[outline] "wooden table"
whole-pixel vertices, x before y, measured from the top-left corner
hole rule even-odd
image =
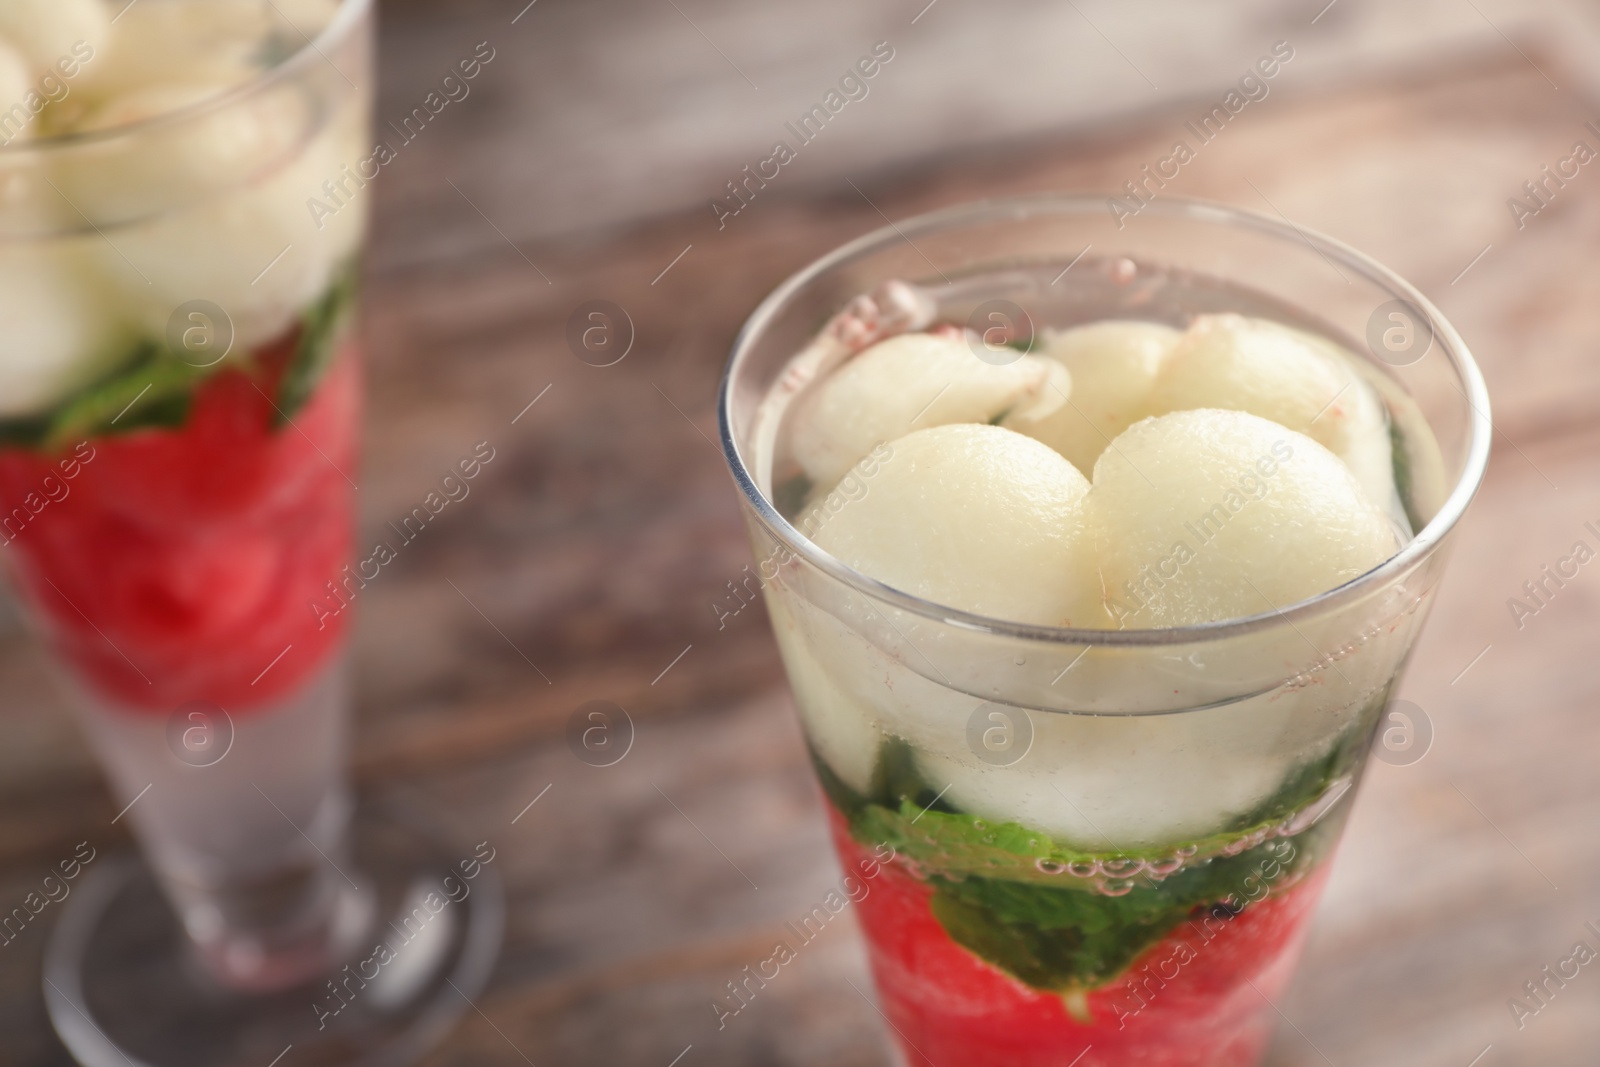
[[[703,208],[630,228],[510,247],[465,203],[446,223],[480,253],[412,262],[383,251],[386,218],[403,210],[401,185],[380,188],[367,306],[372,395],[361,502],[368,532],[406,512],[479,440],[497,451],[469,498],[434,525],[362,597],[357,649],[360,701],[354,774],[365,791],[423,804],[463,839],[494,841],[513,899],[506,943],[491,989],[429,1064],[878,1065],[887,1063],[862,955],[851,920],[835,925],[719,1034],[708,1002],[837,876],[766,617],[754,608],[718,627],[712,603],[750,558],[714,433],[713,388],[737,324],[762,295],[795,267],[882,221],[982,195],[1069,188],[1110,189],[1167,149],[1184,113],[1167,112],[1093,131],[810,192],[775,189],[721,232]],[[1591,1065],[1600,1046],[1600,971],[1588,967],[1519,1033],[1505,1002],[1600,920],[1600,719],[1594,637],[1600,614],[1600,570],[1589,568],[1519,631],[1505,601],[1600,518],[1600,360],[1596,360],[1600,171],[1589,167],[1519,232],[1504,201],[1568,150],[1600,108],[1552,85],[1508,46],[1450,66],[1409,70],[1336,93],[1286,89],[1249,114],[1184,172],[1174,191],[1281,213],[1367,250],[1415,282],[1458,324],[1486,370],[1501,431],[1486,486],[1457,541],[1453,572],[1401,692],[1431,716],[1437,738],[1421,763],[1372,769],[1270,1057],[1273,1066],[1410,1067],[1508,1064]],[[19,898],[76,840],[116,840],[115,808],[48,686],[33,643],[14,630],[0,644],[0,899]],[[43,929],[0,951],[0,1065],[66,1063],[45,1019],[37,987]],[[638,727],[631,754],[609,769],[580,764],[562,738],[569,714],[591,698],[621,703]],[[606,369],[580,363],[563,340],[569,313],[591,298],[621,303],[638,329],[629,357]]]

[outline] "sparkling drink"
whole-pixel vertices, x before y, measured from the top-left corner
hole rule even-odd
[[[0,404],[0,544],[22,606],[45,643],[148,865],[101,860],[64,910],[46,955],[45,996],[57,1029],[80,1063],[256,1063],[262,1040],[293,1042],[303,1055],[402,1062],[435,1040],[486,976],[498,943],[499,901],[491,873],[470,887],[493,848],[485,842],[444,910],[443,861],[427,836],[359,815],[344,773],[349,698],[344,663],[354,596],[364,581],[351,567],[362,385],[354,307],[370,185],[394,151],[372,148],[372,6],[368,0],[53,0],[0,6]],[[340,973],[398,953],[407,965],[359,978]],[[381,937],[401,947],[374,953]]]
[[[1269,221],[1211,206],[1158,201],[1158,214],[1117,231],[1098,200],[1059,197],[941,212],[849,245],[788,281],[750,319],[724,382],[723,440],[744,500],[762,584],[843,862],[851,870],[893,851],[860,913],[882,1005],[906,1063],[1227,1065],[1254,1062],[1267,1040],[1375,733],[1441,574],[1439,545],[1476,488],[1487,452],[1487,405],[1475,367],[1448,325],[1407,285],[1349,250]],[[1341,584],[1281,598],[1264,570],[1238,573],[1262,605],[1234,616],[1152,625],[1198,569],[1223,523],[1255,522],[1249,492],[1230,510],[1145,516],[1191,551],[1130,563],[1063,626],[1009,619],[911,594],[908,581],[877,581],[835,557],[859,546],[872,494],[895,494],[909,455],[950,484],[964,475],[927,448],[931,430],[872,441],[881,412],[851,410],[843,432],[861,437],[835,461],[807,420],[826,381],[866,346],[906,330],[962,338],[976,364],[1010,366],[1061,330],[1112,319],[1186,330],[1221,314],[1298,330],[1296,343],[1366,353],[1328,403],[1338,419],[1370,419],[1380,438],[1340,453],[1392,527],[1392,545]],[[916,382],[916,363],[894,380],[905,393],[903,429],[929,418],[1017,427],[1038,414],[1014,395],[958,412],[999,378],[985,369],[962,400],[969,366]],[[979,603],[998,603],[981,575],[1006,572],[1007,560],[943,558],[913,537],[880,566],[943,569],[936,582]],[[1133,453],[1144,423],[1093,448],[1095,493]],[[1274,492],[1272,474],[1321,447],[1298,432],[1258,468],[1259,500]],[[1411,331],[1408,350],[1357,343],[1393,311]],[[1141,540],[1132,529],[1100,546],[1102,577]],[[984,548],[995,556],[1032,559],[1033,545],[1021,537]],[[1319,440],[1337,437],[1313,406],[1301,428]],[[928,483],[904,501],[913,512],[942,488]],[[972,429],[959,447],[978,450],[995,431]],[[1092,383],[1097,368],[1079,361],[1071,374]],[[1036,588],[1019,588],[1011,605],[1035,603]],[[1146,452],[1148,480],[1167,485]],[[1070,434],[1051,443],[1072,459]],[[1031,587],[1055,581],[1041,566]]]
[[[123,11],[75,0],[47,10],[18,10],[0,26],[0,72],[57,89],[26,123],[10,125],[0,159],[0,269],[11,332],[0,361],[0,528],[14,585],[57,661],[83,723],[205,962],[223,982],[248,988],[281,986],[326,963],[340,880],[315,850],[338,853],[350,807],[342,777],[344,694],[339,663],[348,615],[320,617],[309,608],[340,575],[350,549],[361,380],[352,332],[356,262],[365,227],[364,202],[318,224],[305,202],[364,146],[370,99],[334,63],[367,80],[367,20],[359,5],[296,3],[283,13],[255,3],[164,0]],[[313,36],[323,36],[328,57],[294,58]]]

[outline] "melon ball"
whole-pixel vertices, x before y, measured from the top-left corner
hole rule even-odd
[[[1112,852],[1169,846],[1212,833],[1259,806],[1279,787],[1292,768],[1292,757],[1264,751],[1275,733],[1258,720],[1254,736],[1231,729],[1226,717],[1210,711],[1173,716],[1090,716],[1030,711],[1034,741],[1024,757],[1011,766],[993,766],[976,759],[962,742],[916,752],[916,764],[923,780],[959,810],[994,821],[1015,822],[1085,851]]]
[[[1090,616],[1098,618],[1098,588],[1084,502],[1090,484],[1076,468],[1042,443],[1001,427],[978,424],[955,424],[916,431],[893,441],[862,495],[829,517],[814,537],[820,546],[846,564],[897,589],[946,606],[1020,623],[1056,626],[1091,625]]]
[[[791,441],[794,456],[810,478],[819,485],[832,485],[877,443],[894,440],[918,429],[957,423],[987,423],[1013,407],[1064,402],[1070,384],[1062,371],[1052,376],[1050,361],[1024,355],[1001,366],[980,360],[964,337],[908,332],[877,343],[844,364],[801,400],[795,413]]]
[[[1258,416],[1236,410],[1196,409],[1145,419],[1124,432],[1096,462],[1091,506],[1098,534],[1107,608],[1121,628],[1165,628],[1248,616],[1281,608],[1343,584],[1380,564],[1399,548],[1395,529],[1342,462],[1317,441]]]
[[[65,193],[97,220],[120,222],[241,183],[281,162],[305,135],[314,118],[305,103],[282,93],[212,110],[194,113],[84,151],[62,164],[60,182]],[[79,133],[112,131],[192,109],[227,93],[226,83],[187,81],[143,87],[121,94],[92,110],[75,128]]]
[[[238,351],[278,336],[326,290],[339,263],[354,254],[364,230],[366,196],[358,190],[347,168],[364,154],[343,123],[330,125],[308,141],[317,121],[310,102],[295,92],[282,90],[162,123],[147,136],[111,139],[62,160],[55,179],[65,196],[97,223],[120,223],[114,244],[102,247],[103,269],[123,290],[129,315],[153,335],[161,338],[175,309],[192,300],[211,300],[229,316]],[[91,126],[114,127],[205,101],[220,91],[218,85],[192,84],[148,87],[111,101],[91,117]],[[312,212],[309,202],[326,203],[328,182],[345,182],[348,195],[325,213]]]
[[[104,0],[4,0],[0,5],[0,34],[15,45],[35,72],[41,73],[54,69],[58,61],[65,59],[83,59],[85,55],[98,56],[106,47],[112,32],[112,10]]]
[[[1041,354],[1066,366],[1072,382],[1071,400],[1041,419],[1027,419],[1009,415],[1001,424],[1025,433],[1051,446],[1086,474],[1092,471],[1095,460],[1111,440],[1146,413],[1149,397],[1167,357],[1181,335],[1169,326],[1148,322],[1107,320],[1057,333],[1047,338]]]
[[[1249,412],[1311,437],[1342,458],[1362,483],[1373,502],[1388,510],[1395,497],[1388,418],[1376,391],[1354,370],[1351,359],[1332,343],[1278,323],[1229,313],[1199,316],[1175,346],[1150,396],[1149,415],[1199,408],[1219,408]]]
[[[1329,411],[1330,416],[1337,408],[1344,438],[1334,450],[1363,487],[1369,499],[1383,509],[1408,536],[1413,533],[1395,478],[1394,439],[1391,433],[1391,418],[1385,401],[1378,388],[1358,372],[1352,372],[1354,380],[1349,390]],[[1324,342],[1329,359],[1354,362],[1334,346]]]
[[[0,321],[6,324],[0,335],[0,417],[7,418],[44,412],[133,352],[132,340],[110,311],[114,305],[85,263],[88,258],[65,241],[46,244],[15,244],[0,252]]]
[[[806,736],[815,753],[841,781],[860,794],[869,793],[883,738],[875,711],[837,680],[854,665],[854,659],[821,656],[822,648],[832,651],[845,642],[859,642],[863,639],[845,632],[827,614],[801,602],[791,608],[785,594],[766,599],[774,630]],[[803,627],[796,615],[803,612],[808,625]]]
[[[16,48],[0,38],[0,145],[30,136],[34,131],[37,116],[30,106],[29,94],[35,91],[32,72],[27,61]],[[42,104],[43,95],[35,95],[33,101]]]
[[[83,83],[86,90],[108,100],[155,85],[189,82],[228,89],[256,76],[272,58],[267,45],[281,19],[273,11],[286,0],[277,0],[272,4],[234,0],[143,0],[124,9],[117,19],[109,46],[84,66]],[[297,47],[304,41],[290,29]]]

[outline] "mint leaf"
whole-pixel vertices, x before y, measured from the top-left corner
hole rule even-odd
[[[1168,865],[1181,854],[1194,864],[1219,855],[1253,835],[1265,838],[1288,817],[1314,801],[1352,767],[1365,734],[1357,729],[1341,740],[1327,756],[1295,770],[1272,797],[1212,835],[1153,849],[1091,851],[1070,847],[1018,822],[986,820],[958,810],[921,779],[914,764],[914,749],[902,739],[890,739],[881,747],[869,797],[855,794],[814,756],[828,798],[850,820],[854,836],[865,843],[886,842],[923,868],[955,877],[982,876],[1057,887],[1087,881],[1061,872],[1074,869],[1088,871],[1096,862],[1116,869],[1133,869],[1142,864]],[[1072,891],[1091,892],[1087,886]]]
[[[354,309],[358,283],[358,270],[352,262],[340,270],[326,293],[301,318],[301,332],[277,390],[277,427],[283,427],[307,403],[323,375],[334,360],[346,323]]]
[[[1242,910],[1254,885],[1285,883],[1325,853],[1337,828],[1338,819],[1325,821],[1294,839],[1292,853],[1283,841],[1268,841],[1234,855],[1212,857],[1164,877],[1141,873],[1124,895],[1110,896],[1067,885],[1051,885],[980,876],[950,879],[935,875],[928,880],[936,887],[931,909],[954,941],[1035,988],[1057,992],[1094,989],[1118,978],[1137,958],[1185,922],[1211,912],[1228,918]],[[1263,868],[1276,874],[1265,878]]]
[[[0,446],[54,451],[67,444],[111,432],[125,432],[152,425],[179,425],[187,413],[187,394],[193,382],[209,373],[162,357],[154,342],[141,341],[111,370],[58,403],[52,411],[0,420]]]
[[[812,753],[825,794],[850,823],[852,834],[865,844],[888,843],[925,876],[934,891],[930,909],[952,939],[983,959],[1036,989],[1065,993],[1097,988],[1116,979],[1144,952],[1186,921],[1219,908],[1218,915],[1237,914],[1264,868],[1275,871],[1268,884],[1284,883],[1317,861],[1329,848],[1343,818],[1325,817],[1287,842],[1276,833],[1285,820],[1316,802],[1355,767],[1372,715],[1365,713],[1326,756],[1291,773],[1275,795],[1215,834],[1148,853],[1092,852],[1071,848],[1017,822],[992,822],[962,812],[938,796],[916,771],[914,749],[904,740],[891,739],[882,746],[868,795],[857,794]]]
[[[1411,525],[1413,534],[1422,530],[1426,523],[1417,512],[1413,497],[1414,489],[1411,466],[1411,459],[1404,434],[1397,422],[1391,415],[1389,419],[1389,434],[1391,443],[1393,474],[1395,487],[1408,521]]]
[[[187,421],[196,386],[219,371],[242,366],[238,361],[226,360],[201,368],[170,356],[162,343],[144,339],[112,370],[59,403],[52,411],[0,420],[0,446],[52,451],[84,439],[151,428],[179,428]],[[302,317],[296,346],[278,388],[279,425],[286,425],[289,418],[303,406],[337,353],[337,346],[355,303],[357,273],[353,263],[341,270],[326,293]]]
[[[931,910],[954,941],[1034,988],[1062,993],[1097,987],[1121,974],[1136,958],[1191,915],[1195,908],[1157,893],[1115,898],[988,879],[951,882],[936,878]]]
[[[49,420],[39,443],[48,452],[67,444],[110,433],[123,433],[150,427],[171,428],[181,426],[187,417],[194,384],[214,373],[215,367],[199,368],[162,354],[157,345],[149,342],[142,343],[130,363],[69,399]]]
[[[913,818],[925,812],[957,813],[957,809],[941,801],[938,793],[923,781],[915,763],[915,751],[909,743],[893,737],[880,747],[878,759],[871,782],[874,799],[886,808],[910,813]]]
[[[50,423],[50,418],[47,414],[16,417],[0,420],[0,446],[31,448],[37,446],[47,433]]]
[[[787,518],[797,516],[814,487],[812,480],[803,473],[798,473],[776,486],[772,496],[773,504],[779,513]]]

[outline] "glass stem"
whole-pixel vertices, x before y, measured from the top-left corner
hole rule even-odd
[[[347,685],[343,657],[338,655],[301,690],[271,705],[232,712],[214,705],[188,704],[168,715],[116,706],[76,686],[74,707],[113,784],[122,819],[127,819],[189,936],[201,964],[223,986],[257,992],[290,987],[327,967],[363,928],[361,881],[344,844],[353,804],[345,776]]]

